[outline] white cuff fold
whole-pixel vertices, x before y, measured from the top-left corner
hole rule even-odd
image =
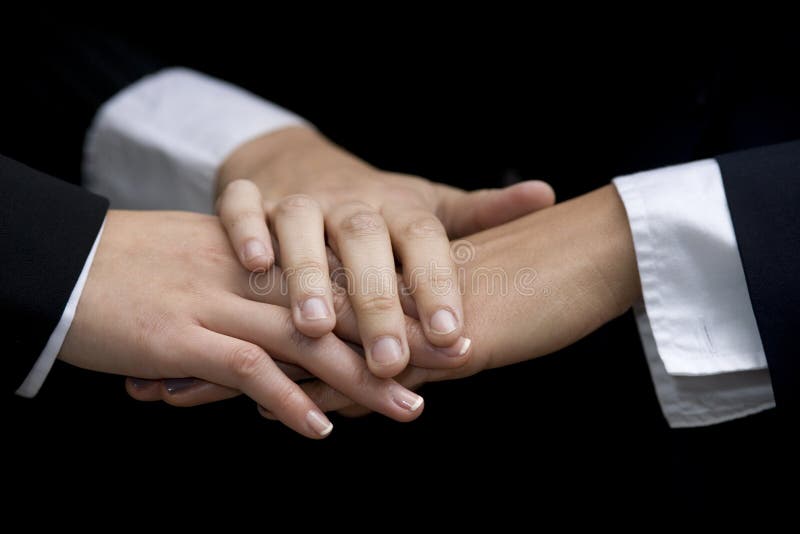
[[[697,426],[739,417],[774,406],[766,360],[751,304],[718,163],[710,159],[616,178],[614,182],[625,205],[633,237],[644,303],[637,311],[637,321],[662,408],[671,426]]]
[[[306,124],[301,118],[240,88],[185,68],[170,68],[148,76],[124,89],[101,107],[86,137],[84,160],[84,183],[89,190],[107,197],[114,209],[179,209],[211,213],[213,208],[215,178],[218,168],[237,147],[254,138],[285,127]]]

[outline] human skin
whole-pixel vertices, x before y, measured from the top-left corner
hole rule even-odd
[[[412,364],[395,379],[413,390],[426,383],[467,377],[487,369],[509,365],[554,352],[575,342],[629,309],[641,293],[633,243],[624,207],[614,187],[610,185],[555,206],[473,235],[456,244],[470,251],[463,265],[462,290],[466,316],[465,333],[475,341],[468,358],[454,360],[452,368],[434,369],[415,364],[437,356],[432,345],[426,345],[422,328],[414,314],[413,303],[406,302],[406,329],[412,345]],[[340,411],[348,415],[359,415],[370,411],[343,393],[319,381],[302,383],[303,390],[325,411]],[[195,391],[187,390],[181,401],[189,405],[211,402],[232,395],[211,384],[205,384]],[[356,333],[346,299],[337,315],[343,318],[337,326],[337,334],[344,338],[353,338]],[[485,283],[483,273],[505,273],[507,284],[506,292]],[[148,391],[140,393],[142,400],[157,400],[165,396],[155,383]],[[261,409],[263,416],[274,417],[270,412]]]
[[[519,272],[529,279],[524,291],[512,286],[506,296],[491,293],[483,288],[464,288],[464,304],[468,317],[465,332],[476,342],[470,358],[463,366],[453,369],[429,369],[411,366],[396,379],[413,390],[425,383],[463,378],[488,369],[510,365],[551,353],[572,344],[614,318],[626,312],[642,294],[631,233],[623,204],[615,188],[609,185],[592,192],[501,226],[470,236],[467,241],[474,247],[474,257],[466,267],[465,280],[475,280],[487,269],[499,269],[508,274],[510,281]],[[358,415],[368,412],[341,393],[317,381],[302,385],[307,393],[326,411],[342,410],[347,415]]]
[[[302,368],[392,418],[407,422],[417,417],[422,411],[422,398],[391,380],[372,375],[361,357],[333,334],[310,339],[295,330],[288,308],[267,303],[251,283],[250,274],[237,262],[222,226],[216,217],[182,212],[143,212],[110,210],[107,215],[104,229],[72,322],[58,357],[63,361],[90,370],[152,379],[194,377],[214,383],[217,392],[244,392],[294,430],[310,438],[326,437],[333,425],[298,386],[284,374],[276,360]]]
[[[535,180],[504,189],[467,192],[418,177],[381,171],[338,147],[310,128],[294,127],[267,134],[240,147],[223,164],[218,175],[218,212],[242,265],[251,270],[268,270],[279,253],[282,270],[289,275],[289,305],[297,329],[312,338],[332,332],[337,319],[327,274],[326,241],[353,278],[349,298],[358,321],[359,343],[364,347],[369,368],[376,376],[391,377],[402,371],[410,358],[395,270],[395,254],[402,265],[402,277],[408,285],[415,274],[435,263],[446,273],[435,278],[414,277],[414,301],[425,337],[438,347],[455,347],[467,344],[463,331],[465,319],[461,296],[458,291],[439,291],[440,287],[454,284],[455,265],[450,255],[449,240],[512,220],[533,210],[552,204],[555,198],[549,185]]]

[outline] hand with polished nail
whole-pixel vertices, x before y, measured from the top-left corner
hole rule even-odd
[[[157,384],[170,404],[183,405],[186,393],[204,389],[195,379],[209,382],[218,398],[221,387],[228,396],[241,391],[271,412],[275,417],[299,433],[310,438],[323,438],[333,429],[329,420],[291,378],[308,377],[308,372],[369,407],[401,422],[415,419],[422,412],[422,398],[389,379],[378,378],[369,371],[363,358],[332,333],[312,339],[296,332],[288,308],[264,302],[262,296],[252,288],[250,277],[235,257],[218,218],[182,212],[110,211],[107,215],[104,229],[71,325],[58,357],[63,361],[90,370],[140,377],[127,383],[132,395],[143,397]]]
[[[217,209],[241,263],[250,270],[266,270],[277,258],[287,278],[292,318],[299,331],[314,338],[333,331],[337,320],[328,274],[330,266],[326,258],[325,239],[345,267],[346,287],[357,322],[360,343],[365,349],[367,365],[376,376],[390,377],[402,372],[409,360],[409,346],[397,285],[395,254],[402,265],[403,286],[410,290],[425,338],[438,348],[456,345],[464,332],[465,317],[458,286],[456,266],[450,253],[449,238],[469,234],[510,220],[553,203],[553,189],[541,182],[527,182],[501,190],[487,190],[470,193],[416,177],[380,171],[342,150],[308,127],[292,127],[265,135],[238,148],[222,166],[219,173]]]
[[[148,380],[130,377],[127,381],[127,392],[137,400],[152,401],[162,400],[179,406],[194,406],[224,400],[240,395],[241,391],[195,378]],[[453,369],[463,366],[469,359],[472,346],[471,340],[463,336],[459,337],[453,345],[446,347],[438,347],[429,342],[419,321],[411,298],[401,293],[401,302],[410,315],[405,315],[405,330],[411,351],[411,364],[417,368],[442,369]],[[343,288],[334,283],[333,301],[334,309],[338,319],[334,332],[341,339],[352,342],[349,346],[363,355],[363,349],[356,345],[359,339],[359,330],[351,302]],[[289,298],[277,283],[264,283],[261,291],[261,281],[256,277],[252,285],[262,302],[283,307],[289,306]],[[316,378],[303,368],[276,360],[276,364],[290,380],[298,381]],[[402,407],[416,411],[422,403],[422,397],[403,392],[393,400]],[[283,276],[280,267],[276,265],[264,276],[272,280],[279,279]],[[328,250],[328,260],[333,269],[339,268],[338,259]],[[262,407],[258,411],[270,419],[275,417]]]

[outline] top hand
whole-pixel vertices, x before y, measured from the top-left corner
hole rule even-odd
[[[325,250],[325,236],[346,270],[349,294],[370,371],[385,378],[402,372],[410,358],[403,314],[398,296],[393,250],[397,253],[406,286],[414,286],[414,300],[424,334],[433,345],[445,347],[463,343],[464,316],[448,240],[508,221],[553,202],[552,188],[541,182],[528,182],[502,190],[470,193],[415,177],[379,171],[328,142],[314,131],[306,128],[288,128],[255,140],[241,147],[227,160],[220,171],[218,211],[242,264],[252,270],[269,268],[275,257],[266,220],[268,216],[279,247],[281,265],[287,276],[293,321],[300,332],[316,338],[331,331],[336,325]]]
[[[426,342],[419,320],[406,316],[407,335],[412,347],[412,364],[396,380],[412,389],[429,382],[462,378],[486,369],[508,365],[553,352],[573,343],[629,308],[641,292],[632,241],[624,208],[613,186],[607,186],[596,191],[518,220],[471,236],[457,246],[467,252],[460,276],[467,315],[465,331],[476,343],[468,359],[437,350]],[[324,411],[343,410],[348,415],[362,415],[366,410],[342,393],[319,381],[303,383],[302,388]],[[187,393],[183,401],[193,405],[226,398],[226,393],[214,384],[206,384],[202,390]],[[337,336],[353,339],[355,326],[348,319],[337,324]],[[152,400],[168,397],[153,389],[145,399]],[[346,302],[342,302],[339,315],[348,318]],[[412,312],[414,306],[404,306]]]

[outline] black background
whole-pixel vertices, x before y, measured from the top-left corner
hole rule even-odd
[[[189,66],[242,85],[304,116],[339,144],[382,168],[413,173],[470,189],[507,184],[524,177],[551,181],[561,201],[607,183],[616,175],[800,137],[800,86],[796,72],[800,40],[792,33],[707,21],[655,31],[646,20],[620,28],[588,23],[556,30],[547,20],[518,16],[488,18],[376,16],[346,24],[324,17],[261,15],[250,20],[246,12],[155,22],[157,17],[138,18],[126,25],[65,22],[40,11],[12,45],[3,43],[8,75],[3,81],[1,152],[64,178],[76,180],[90,102],[65,101],[58,93],[22,94],[23,79],[51,48],[50,32],[109,36],[159,62]],[[726,496],[769,498],[782,478],[792,480],[795,464],[782,450],[786,423],[774,411],[705,429],[669,430],[661,414],[632,316],[628,314],[560,353],[456,382],[425,386],[426,410],[416,423],[400,424],[375,416],[354,420],[335,418],[335,432],[324,442],[311,442],[259,417],[252,402],[245,398],[188,410],[127,399],[121,378],[84,372],[58,362],[37,399],[8,398],[4,434],[14,481],[63,479],[106,478],[191,491],[202,488],[186,481],[249,480],[265,490],[298,482],[318,496],[406,503],[424,493],[479,503],[485,497],[545,492],[568,501],[586,496],[595,501],[676,500],[701,505]]]

